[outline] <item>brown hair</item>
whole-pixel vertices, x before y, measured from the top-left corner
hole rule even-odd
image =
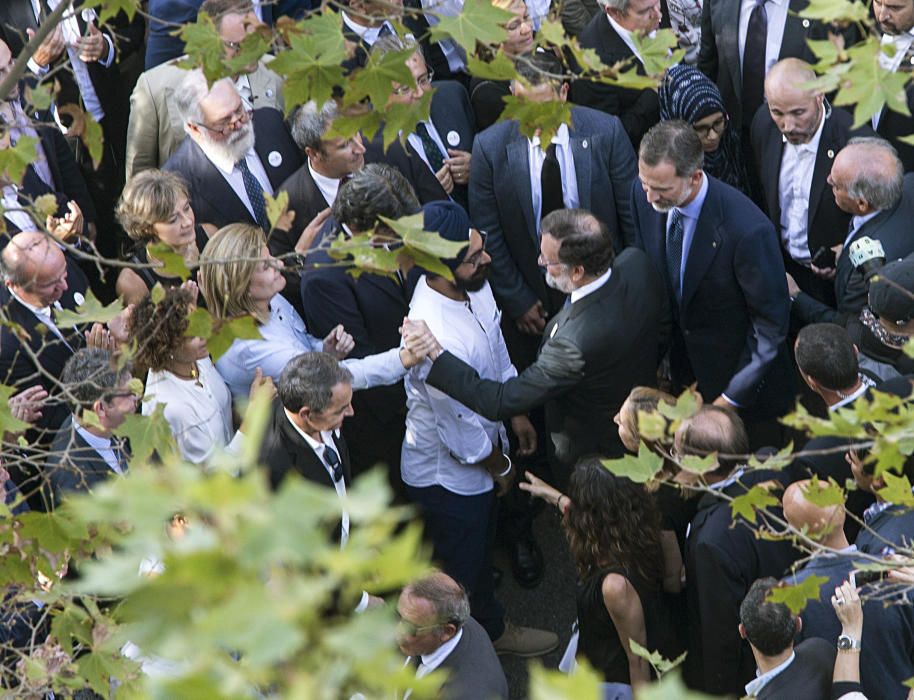
[[[155,169],[149,169],[137,174],[125,186],[116,210],[117,219],[130,238],[141,243],[147,243],[159,240],[154,229],[155,224],[169,221],[181,197],[190,200],[188,188],[182,177],[174,173]]]
[[[159,371],[165,369],[173,354],[186,340],[185,333],[189,325],[188,315],[192,305],[190,293],[180,288],[169,288],[160,302],[156,304],[149,295],[136,305],[129,319],[129,335],[136,341],[137,347],[134,357],[135,364],[140,374],[145,374],[146,370]]]

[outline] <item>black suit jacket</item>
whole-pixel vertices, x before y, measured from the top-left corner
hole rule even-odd
[[[219,228],[231,223],[243,222],[256,225],[255,219],[216,167],[191,137],[188,135],[162,168],[179,174],[187,181],[197,224],[209,223]],[[279,111],[272,108],[260,108],[253,112],[253,123],[255,138],[255,150],[258,155],[274,191],[302,165],[302,154],[292,139]]]
[[[905,172],[914,171],[914,145],[902,142],[901,138],[914,133],[914,116],[907,116],[883,106],[876,130],[877,134],[886,139],[895,147],[904,167]],[[914,51],[909,49],[908,54],[903,58],[900,70],[911,70],[914,66]],[[914,90],[909,82],[905,86],[906,100],[909,110],[914,109]]]
[[[505,700],[509,697],[507,683],[504,671],[486,631],[470,616],[462,626],[463,634],[457,645],[441,664],[441,669],[446,669],[450,675],[442,686],[440,697],[444,700]]]
[[[787,541],[773,541],[757,538],[753,529],[740,519],[734,523],[729,502],[716,494],[705,494],[699,501],[697,513],[692,520],[685,550],[686,588],[689,625],[689,655],[686,662],[688,679],[691,686],[713,694],[735,694],[742,697],[745,684],[754,677],[756,665],[748,642],[740,638],[738,631],[740,604],[754,581],[765,576],[780,578],[801,554]],[[723,489],[723,493],[732,498],[744,493],[754,484],[781,478],[778,473],[761,470],[749,473],[740,480]],[[783,517],[779,509],[772,509],[772,514]],[[763,514],[757,514],[757,522],[763,519]]]
[[[830,247],[844,242],[851,216],[838,208],[827,180],[835,156],[853,135],[861,135],[851,130],[853,118],[846,110],[832,109],[826,116],[818,146],[811,182],[807,223],[808,247],[811,257],[822,247]],[[781,209],[779,187],[781,165],[785,143],[783,137],[771,117],[767,105],[763,105],[756,114],[751,127],[751,136],[759,178],[762,186],[767,212],[781,240]]]
[[[757,696],[758,700],[788,700],[794,698],[827,698],[831,690],[836,651],[835,644],[824,639],[810,638],[794,646],[796,657],[791,664],[763,687]]]
[[[670,357],[674,380],[687,387],[695,378],[704,399],[709,402],[724,392],[742,407],[763,417],[782,414],[792,403],[792,372],[785,342],[790,312],[783,261],[773,225],[744,194],[706,174],[709,184],[687,258],[682,286],[682,299],[674,311],[676,325]],[[632,187],[632,212],[640,239],[638,245],[646,251],[664,280],[668,280],[666,265],[666,215],[654,211],[639,183]]]
[[[869,280],[851,263],[849,250],[852,243],[864,237],[878,239],[882,244],[887,262],[905,257],[914,252],[914,236],[910,235],[912,217],[914,213],[914,173],[907,173],[905,177],[902,197],[893,209],[882,211],[859,228],[843,248],[837,260],[834,284],[838,308],[832,308],[804,293],[798,294],[793,304],[794,313],[806,323],[829,322],[845,325],[850,318],[855,318],[867,303]]]
[[[637,90],[582,80],[577,80],[572,85],[570,99],[577,104],[601,110],[619,118],[633,145],[637,149],[643,135],[659,121],[659,98],[656,89]],[[643,75],[645,70],[632,51],[611,25],[604,11],[600,11],[594,16],[578,38],[582,48],[595,50],[604,66],[611,66],[618,62],[630,60],[638,74]]]
[[[383,126],[366,145],[365,163],[385,163],[399,170],[410,183],[421,205],[433,201],[448,200],[449,197],[427,164],[413,149],[408,143],[404,146],[399,139],[395,139],[385,152],[383,144]]]
[[[562,310],[545,328],[543,344],[536,361],[518,376],[503,383],[481,379],[473,368],[446,351],[435,361],[426,381],[490,420],[506,420],[545,403],[547,431],[552,437],[551,450],[558,461],[570,470],[580,456],[596,453],[613,456],[622,455],[622,450],[613,417],[633,387],[654,384],[661,339],[668,312],[662,283],[643,251],[629,247],[616,258],[609,280],[600,288]]]

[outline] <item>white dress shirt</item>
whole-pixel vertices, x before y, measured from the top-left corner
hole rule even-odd
[[[199,464],[207,461],[216,449],[227,447],[229,452],[236,453],[240,450],[244,434],[233,429],[232,400],[228,387],[213,365],[209,357],[197,361],[198,376],[201,386],[194,379],[183,379],[166,370],[149,372],[146,381],[146,388],[142,406],[142,415],[151,415],[159,404],[164,404],[164,415],[171,429],[183,457],[188,461]]]
[[[867,376],[862,374],[857,374],[861,383],[859,387],[849,395],[843,397],[837,402],[828,407],[829,412],[833,412],[852,403],[869,389],[875,385],[875,382]]]
[[[386,26],[392,34],[396,34],[396,31],[390,23],[386,21],[381,25],[377,27],[368,27],[358,24],[348,15],[346,11],[342,11],[342,20],[346,26],[370,47],[378,40],[382,28]]]
[[[256,221],[256,216],[251,202],[244,185],[243,176],[240,169],[223,153],[212,148],[206,142],[196,141],[198,145],[206,156],[216,168],[251,215]],[[251,148],[245,156],[245,160],[251,172],[260,185],[261,190],[273,196],[273,189],[266,172],[256,152]]]
[[[311,176],[328,206],[332,206],[335,201],[339,188],[341,180],[327,177],[315,171],[312,166],[308,158],[307,163],[308,170]]]
[[[559,163],[562,181],[563,201],[566,208],[577,208],[580,202],[573,154],[570,143],[570,134],[567,124],[562,124],[550,142],[556,144],[556,157]],[[539,135],[528,140],[528,156],[533,208],[537,223],[541,218],[542,202],[541,181],[543,164],[546,158],[545,150],[541,147]]]
[[[883,34],[881,41],[881,45],[884,49],[880,52],[879,61],[882,68],[895,73],[900,67],[908,53],[914,43],[914,27],[907,32],[899,35]],[[877,111],[871,119],[872,127],[877,130],[885,105],[883,108]],[[884,50],[888,46],[894,46],[894,54],[890,57]]]
[[[430,136],[438,147],[444,159],[448,158],[447,148],[431,120],[418,123],[424,123]],[[420,137],[414,132],[407,137],[408,142],[430,169],[434,170],[429,163],[425,150]]]
[[[864,215],[859,215],[852,217],[849,231],[844,243],[844,248],[846,248],[862,226],[881,212],[881,209]]]
[[[72,418],[72,423],[75,430],[86,442],[91,448],[95,450],[111,469],[116,474],[123,475],[123,469],[118,461],[116,453],[112,444],[111,438],[98,436],[90,432],[79,423],[75,415]]]
[[[463,629],[461,628],[454,637],[443,644],[431,654],[420,656],[420,663],[416,670],[415,675],[417,679],[426,676],[439,667],[456,648],[462,637]],[[409,700],[412,695],[412,689],[408,688],[404,693],[402,700]],[[408,666],[413,662],[413,657],[407,657],[404,663],[404,667]]]
[[[479,463],[491,453],[494,444],[507,446],[507,435],[501,421],[491,421],[426,383],[432,362],[426,361],[407,372],[405,383],[408,413],[401,457],[401,475],[404,483],[417,489],[437,485],[455,494],[469,496],[485,493],[493,489],[493,479]],[[423,319],[443,347],[475,369],[483,379],[503,382],[518,374],[510,360],[499,325],[501,316],[488,283],[480,291],[468,293],[469,301],[453,300],[432,289],[424,275],[418,283],[410,305],[409,319]]]
[[[285,298],[278,294],[270,302],[271,313],[267,322],[257,328],[263,338],[248,340],[235,339],[228,351],[216,361],[216,367],[235,398],[247,397],[257,368],[261,368],[264,376],[272,377],[276,382],[288,362],[302,353],[320,351],[323,341],[309,334],[303,321],[297,312]],[[356,390],[397,383],[406,372],[399,357],[399,348],[359,359],[346,359],[341,362],[353,375],[352,388]]]
[[[14,298],[21,304],[35,315],[38,320],[49,328],[68,347],[71,347],[62,332],[56,324],[52,316],[52,308],[56,310],[63,310],[59,301],[55,302],[52,306],[38,307],[29,303],[24,300],[10,288],[8,288],[11,295]]]
[[[767,0],[765,7],[767,16],[767,36],[765,60],[765,74],[778,62],[789,8],[789,0]],[[749,22],[752,12],[756,5],[755,0],[741,0],[738,41],[740,64],[742,68]]]
[[[800,264],[808,267],[811,261],[808,240],[808,230],[809,200],[814,168],[819,144],[825,121],[825,112],[823,108],[817,130],[807,144],[793,145],[783,136],[784,146],[779,177],[779,196],[781,211],[781,241],[792,258]]]
[[[37,226],[30,213],[23,208],[18,196],[18,186],[14,184],[7,184],[2,189],[2,200],[0,200],[0,204],[3,208],[3,214],[6,219],[12,223],[21,231],[27,231],[40,230],[41,227]]]
[[[796,657],[795,652],[792,652],[789,658],[781,664],[763,674],[757,673],[757,678],[745,685],[746,696],[754,697],[772,680],[790,666],[794,661]]]
[[[430,28],[440,23],[440,17],[456,17],[461,14],[464,4],[464,0],[421,0],[421,5],[424,10],[431,10],[424,15]],[[457,42],[450,38],[437,40],[438,45],[447,61],[449,70],[454,73],[466,71],[466,57],[465,52]]]
[[[609,281],[612,271],[613,270],[609,269],[599,277],[592,281],[572,291],[569,299],[572,304],[580,300],[598,290]]]

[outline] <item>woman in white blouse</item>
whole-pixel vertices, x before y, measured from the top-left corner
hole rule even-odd
[[[243,224],[231,224],[219,230],[208,242],[201,256],[200,284],[208,309],[216,321],[227,321],[250,314],[256,321],[261,338],[245,340],[236,338],[228,351],[217,360],[216,367],[235,397],[246,394],[258,368],[262,369],[263,375],[277,380],[289,360],[305,352],[325,351],[342,360],[354,346],[351,336],[338,324],[323,341],[310,335],[301,317],[281,294],[287,282],[282,274],[283,263],[269,253],[263,232],[259,227]],[[422,360],[404,348],[394,349],[360,359],[349,359],[342,362],[353,375],[352,387],[356,390],[395,383],[403,377],[407,369]]]

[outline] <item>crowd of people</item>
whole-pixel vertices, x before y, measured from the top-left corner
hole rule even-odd
[[[398,599],[400,646],[420,677],[441,666],[451,671],[444,698],[508,697],[499,655],[542,656],[568,641],[566,660],[586,660],[603,679],[605,698],[628,698],[657,674],[633,643],[672,659],[686,651],[685,682],[705,693],[769,698],[904,698],[914,670],[914,612],[906,595],[914,510],[887,497],[898,488],[865,443],[825,434],[808,441],[781,422],[799,400],[817,416],[864,405],[880,392],[908,399],[914,367],[904,348],[914,331],[914,158],[914,117],[885,107],[860,128],[817,87],[809,41],[839,35],[847,47],[862,39],[857,25],[835,27],[797,15],[803,2],[715,0],[490,0],[507,15],[504,42],[478,51],[513,61],[518,76],[506,82],[472,75],[464,47],[429,32],[445,16],[459,15],[463,1],[343,0],[335,10],[306,2],[233,0],[176,3],[148,0],[149,23],[120,14],[107,24],[78,3],[34,50],[22,79],[0,102],[0,150],[31,136],[37,149],[20,182],[3,181],[0,381],[14,388],[12,413],[29,424],[22,441],[6,441],[0,493],[14,509],[51,510],[69,495],[129,472],[130,445],[116,435],[130,413],[163,411],[184,460],[203,466],[219,451],[238,452],[246,437],[240,404],[262,391],[272,403],[260,460],[272,489],[294,475],[345,495],[355,476],[383,463],[397,499],[414,505],[439,570],[407,586]],[[430,100],[430,115],[385,148],[383,132],[336,136],[333,123],[352,116],[338,99],[289,106],[270,54],[217,82],[178,64],[184,47],[170,29],[199,12],[211,17],[230,61],[248,34],[282,17],[335,11],[350,49],[344,71],[359,71],[388,53],[403,54],[412,82],[392,82],[387,108]],[[558,509],[578,575],[577,622],[570,642],[552,631],[515,625],[496,594],[495,546],[506,546],[517,583],[536,589],[547,563],[531,529],[539,498]],[[645,74],[639,40],[669,26],[686,52],[653,89],[608,85],[535,36],[548,15],[604,62]],[[914,62],[914,0],[873,0],[885,71],[907,71]],[[63,0],[8,0],[0,5],[0,76],[8,75],[23,47]],[[460,252],[426,268],[402,254],[390,221],[412,215]],[[568,117],[546,143],[501,114],[509,94],[530,102],[569,102]],[[364,234],[398,260],[395,274],[351,273],[356,261],[331,257],[328,246]],[[248,316],[256,333],[238,336],[218,358],[190,328],[202,308],[218,328]],[[75,137],[69,103],[80,103],[101,126],[106,141],[99,163]],[[603,460],[647,453],[664,464],[648,485],[608,471]],[[90,291],[105,302],[119,297],[125,309],[105,324],[73,324]],[[826,579],[799,616],[775,595],[814,576]],[[750,455],[780,450],[792,440],[801,451],[784,470],[749,467]],[[771,496],[750,521],[729,504],[760,484]],[[60,85],[49,108],[34,112],[24,89],[51,78]],[[840,505],[815,494],[830,483],[856,484]],[[271,225],[267,197],[287,193],[290,211]],[[694,414],[674,421],[677,396],[692,387]],[[898,565],[883,581],[860,575],[881,560]],[[351,525],[344,501],[334,537],[345,548]],[[51,194],[54,211],[43,220],[31,204]],[[914,482],[914,460],[908,458],[902,476]],[[356,611],[380,601],[364,592]]]

